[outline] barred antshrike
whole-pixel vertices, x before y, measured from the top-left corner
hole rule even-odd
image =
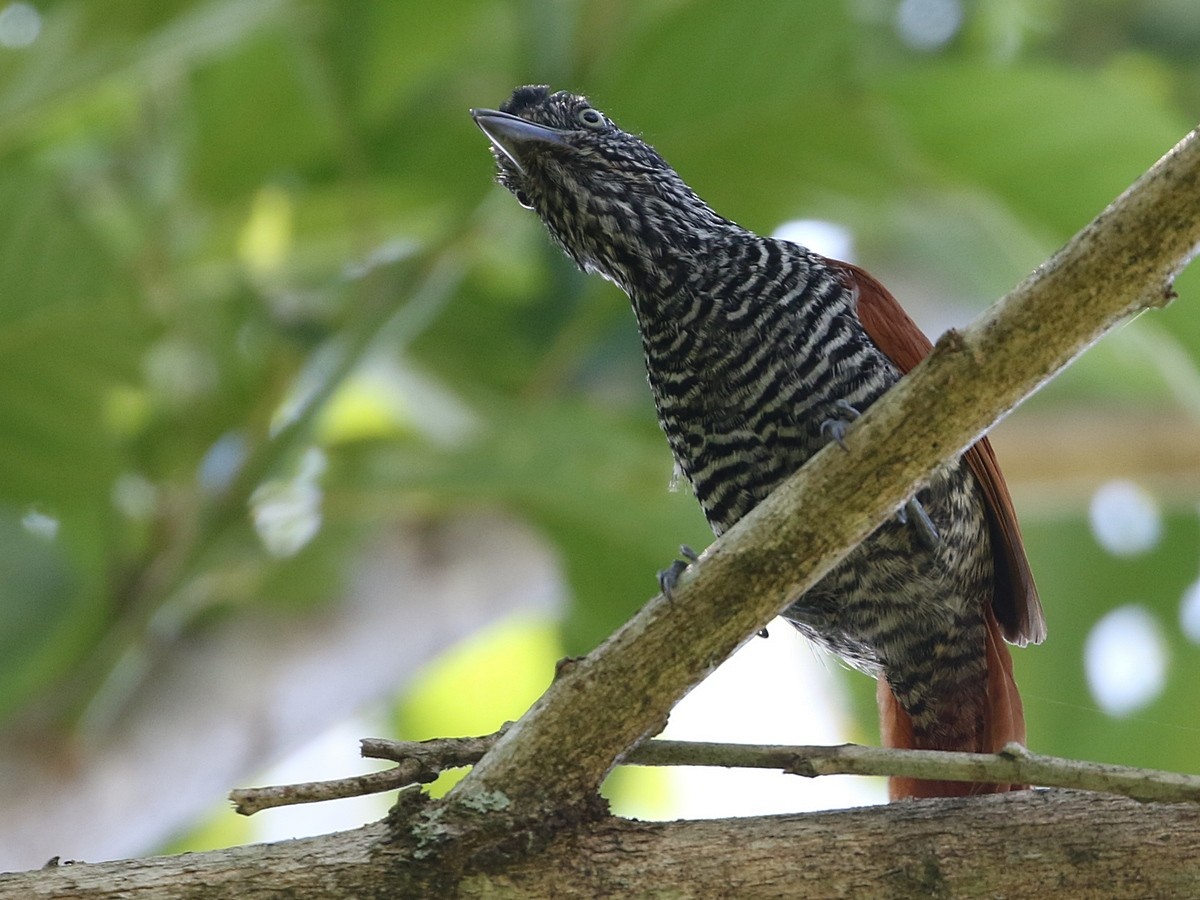
[[[581,96],[528,85],[516,90],[499,110],[472,109],[473,118],[491,142],[500,182],[543,220],[553,238],[583,269],[608,277],[629,295],[637,319],[658,417],[677,462],[717,535],[732,525],[865,409],[929,352],[930,343],[885,289],[865,271],[783,240],[760,237],[714,212],[647,143],[622,130]],[[1008,493],[988,441],[980,440],[957,462],[934,473],[925,489],[783,613],[804,635],[877,679],[884,741],[888,746],[990,752],[1026,734],[1006,640],[1020,645],[1043,640],[1046,628]],[[891,797],[959,795],[1015,788],[894,778]]]

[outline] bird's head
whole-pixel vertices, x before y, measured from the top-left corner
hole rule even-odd
[[[582,268],[597,271],[629,290],[631,283],[668,258],[701,252],[704,241],[720,228],[731,224],[714,213],[684,182],[653,148],[637,136],[622,130],[582,96],[562,91],[552,93],[547,86],[520,86],[499,110],[471,109],[471,116],[489,140],[498,166],[498,181],[544,221],[553,237]]]

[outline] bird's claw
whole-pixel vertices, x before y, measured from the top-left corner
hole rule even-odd
[[[689,545],[680,545],[680,552],[682,559],[673,560],[671,564],[657,573],[657,579],[661,592],[668,600],[672,599],[672,592],[683,572],[693,563],[699,561],[699,556]]]
[[[844,450],[848,450],[844,441],[844,437],[850,423],[860,417],[860,412],[852,405],[843,399],[839,399],[832,404],[834,408],[832,414],[821,422],[820,429],[821,434],[828,440],[833,440]]]
[[[902,524],[912,523],[920,543],[928,549],[933,550],[941,543],[940,534],[919,500],[914,497],[907,502],[897,514],[898,521]],[[833,402],[831,414],[820,423],[820,432],[828,440],[834,441],[844,450],[848,450],[844,438],[849,425],[861,415],[860,411],[843,398]]]
[[[935,549],[941,541],[939,532],[919,500],[914,497],[907,502],[897,514],[898,521],[902,524],[912,523],[920,543],[929,550]],[[844,438],[849,425],[861,415],[860,411],[843,398],[833,402],[831,414],[820,423],[820,432],[828,440],[834,441],[844,450],[848,450]]]
[[[919,542],[929,550],[935,550],[941,541],[939,532],[920,501],[914,497],[907,502],[897,515],[897,519],[902,524],[912,523]]]
[[[661,570],[657,573],[657,580],[661,592],[668,600],[672,599],[673,588],[677,585],[679,577],[688,567],[689,563],[683,560],[675,559],[668,567]]]

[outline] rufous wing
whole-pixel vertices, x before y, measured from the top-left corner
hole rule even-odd
[[[1004,638],[1013,644],[1041,643],[1046,633],[1044,615],[1024,550],[1013,504],[989,441],[984,437],[965,452],[964,458],[984,492],[996,559],[996,570],[993,609]],[[885,287],[866,271],[849,263],[830,259],[828,264],[838,271],[857,298],[858,315],[869,337],[903,373],[910,372],[932,349],[932,344]]]
[[[994,587],[991,606],[984,609],[987,674],[985,708],[979,731],[963,746],[926,746],[914,733],[911,720],[882,676],[877,691],[883,743],[889,747],[997,752],[1009,741],[1025,742],[1025,726],[1020,696],[1012,672],[1012,659],[1004,640],[1021,645],[1040,642],[1045,636],[1044,616],[1025,554],[1013,505],[990,443],[984,437],[967,450],[964,457],[983,490],[995,557]],[[893,362],[902,373],[910,372],[932,349],[932,344],[880,282],[858,267],[839,261],[829,260],[856,296],[858,315],[869,337]],[[963,796],[1023,789],[1025,785],[930,781],[895,776],[888,781],[890,798]]]

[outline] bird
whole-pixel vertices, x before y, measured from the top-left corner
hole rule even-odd
[[[727,530],[827,443],[841,441],[849,424],[929,353],[933,345],[882,284],[863,269],[785,240],[761,236],[714,211],[644,139],[620,127],[582,95],[525,84],[496,109],[471,109],[472,118],[490,142],[498,182],[541,219],[551,239],[583,270],[606,278],[627,293],[639,328],[649,387],[678,472],[689,483],[715,536]],[[883,745],[916,749],[991,752],[1027,739],[1024,717],[1007,644],[1041,643],[1047,631],[1011,498],[991,446],[983,437],[954,462],[937,469],[913,498],[781,614],[805,637],[876,680]],[[892,777],[889,798],[966,796],[1028,787]]]

